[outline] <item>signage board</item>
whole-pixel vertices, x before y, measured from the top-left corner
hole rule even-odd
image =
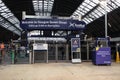
[[[20,26],[23,30],[78,30],[85,29],[86,24],[84,23],[86,22],[76,20],[68,19],[56,19],[52,18],[50,19],[26,19],[21,21]]]
[[[40,43],[37,43],[33,44],[33,50],[48,50],[48,44]]]
[[[104,48],[99,48],[96,52],[96,59],[95,57],[96,61],[96,64],[110,64],[111,62],[111,52],[110,47],[102,47]]]
[[[81,61],[81,59],[77,58],[79,59],[72,59],[72,63],[80,63]]]
[[[71,48],[72,52],[80,52],[80,38],[72,38],[71,41]]]

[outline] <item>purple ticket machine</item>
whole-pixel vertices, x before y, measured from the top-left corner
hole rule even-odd
[[[93,52],[93,60],[92,58],[93,64],[98,65],[106,64],[107,65],[111,65],[111,48],[109,46],[109,40],[106,38],[97,38],[96,42],[96,46]]]

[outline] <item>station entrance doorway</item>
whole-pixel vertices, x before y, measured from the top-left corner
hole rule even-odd
[[[47,43],[48,47],[48,49],[46,50],[34,50],[33,48],[32,55],[29,55],[33,58],[30,58],[34,61],[30,61],[34,63],[49,62],[68,62],[69,60],[69,51],[68,47],[69,47],[67,43]],[[47,44],[45,43],[37,43],[39,42],[35,43],[36,44]]]
[[[63,44],[59,43],[55,43],[57,44],[49,44],[48,47],[48,61],[51,62],[65,62],[69,61],[68,56],[69,58],[69,53],[68,44],[62,43]]]
[[[70,42],[71,38],[80,38],[81,32],[85,29],[86,23],[82,21],[80,21],[76,19],[60,17],[53,17],[45,18],[47,17],[41,18],[36,18],[32,16],[32,19],[27,16],[27,19],[25,16],[27,15],[23,15],[24,19],[22,20],[20,24],[22,29],[25,30],[21,33],[25,33],[26,46],[29,50],[28,42],[29,44],[29,39],[32,40],[36,40],[40,41],[40,38],[46,45],[47,43],[47,48],[42,50],[40,49],[36,50],[35,49],[36,53],[42,52],[45,53],[47,52],[46,58],[44,57],[45,55],[40,58],[42,58],[48,62],[49,61],[57,61],[55,62],[62,61],[69,61],[69,55],[71,52],[70,48],[69,47],[72,44],[68,43]],[[79,47],[81,47],[77,45],[76,41],[73,48],[78,52],[81,50],[77,48]],[[61,43],[61,42],[64,38],[65,42],[66,43]],[[54,43],[52,44],[48,42],[50,41],[54,41]],[[60,41],[56,41],[57,38]],[[33,59],[35,58],[33,54]],[[38,57],[38,55],[36,54],[37,56],[35,57]],[[52,39],[55,38],[54,40]],[[69,44],[69,46],[67,45]],[[78,47],[77,47],[75,46],[78,46]]]

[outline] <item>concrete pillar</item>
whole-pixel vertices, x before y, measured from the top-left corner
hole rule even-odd
[[[33,56],[32,60],[33,58],[32,62],[34,65],[34,54],[35,54],[33,49]]]
[[[32,62],[31,59],[32,61],[32,53],[33,52],[29,51],[29,64],[33,63]]]
[[[55,53],[56,63],[58,60],[58,44],[56,44],[55,48],[56,46],[55,51],[56,49]]]
[[[89,45],[87,40],[87,60],[89,60]]]
[[[69,58],[69,46],[70,45],[66,44],[66,59],[68,62]]]
[[[48,63],[48,49],[47,52],[47,59],[46,63]]]
[[[22,18],[24,21],[26,14],[26,12],[24,10],[22,13]]]

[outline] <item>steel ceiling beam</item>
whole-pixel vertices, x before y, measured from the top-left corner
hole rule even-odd
[[[6,21],[12,25],[14,27],[21,32],[23,30],[21,30],[11,22],[1,15],[0,16],[1,17]]]
[[[100,5],[98,4],[94,7],[83,16],[82,15],[82,20],[84,18],[96,9],[98,9],[96,8]]]

